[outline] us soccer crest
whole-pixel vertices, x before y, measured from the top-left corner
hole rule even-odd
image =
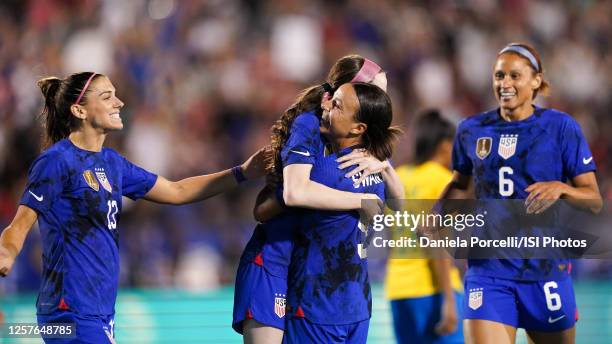
[[[475,289],[470,289],[469,296],[469,300],[468,305],[471,309],[475,310],[481,307],[483,302],[483,289],[481,288],[477,288]]]
[[[100,183],[105,190],[111,193],[112,193],[112,187],[109,182],[107,178],[103,169],[96,169],[96,171],[95,173]]]
[[[490,154],[492,145],[492,138],[490,137],[480,137],[482,138],[478,138],[476,146],[476,155],[482,160],[484,159]]]
[[[515,154],[518,138],[518,134],[512,135],[513,134],[507,135],[503,134],[500,138],[498,149],[498,154],[503,158],[507,160],[509,158]]]
[[[91,170],[87,170],[83,172],[83,176],[86,182],[93,190],[98,191],[99,191],[99,185],[97,180],[96,179],[96,178]]]
[[[284,294],[276,294],[275,292],[275,300],[274,311],[276,315],[280,318],[282,318],[285,316],[286,304],[286,299]]]

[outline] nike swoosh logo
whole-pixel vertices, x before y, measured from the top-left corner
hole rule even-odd
[[[591,158],[590,156],[587,160],[587,158],[583,158],[583,164],[585,164],[585,165],[590,163],[593,159],[592,155]]]
[[[290,152],[291,152],[302,155],[308,157],[310,156],[310,152],[307,151],[305,152],[293,150],[290,150]]]
[[[554,319],[549,316],[548,321],[551,324],[556,322],[564,318],[567,315],[562,315],[562,316],[555,318]]]
[[[44,198],[44,195],[39,196],[35,194],[31,191],[30,190],[28,191],[37,201],[42,202]]]

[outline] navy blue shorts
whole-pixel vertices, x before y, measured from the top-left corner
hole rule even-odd
[[[39,326],[56,323],[74,323],[76,328],[76,338],[42,338],[46,344],[63,344],[84,343],[88,344],[115,343],[114,336],[114,315],[102,317],[87,317],[81,316],[69,311],[59,311],[46,315],[37,315]]]
[[[358,344],[366,343],[369,325],[369,319],[355,323],[343,325],[330,325],[314,324],[304,318],[297,317],[293,317],[287,321],[287,329],[283,339],[283,343],[291,344],[294,343],[310,343],[333,344],[335,343]]]
[[[285,330],[285,315],[287,284],[287,280],[270,274],[261,266],[254,263],[241,263],[237,271],[234,300],[233,317],[232,328],[242,335],[243,329],[243,321],[249,319],[253,319],[262,324]]]
[[[397,343],[410,343],[437,344],[464,343],[462,327],[463,299],[463,294],[455,292],[455,297],[458,316],[458,323],[457,330],[451,334],[444,336],[440,336],[435,333],[435,324],[439,323],[443,298],[440,293],[428,296],[402,299],[391,301],[391,307],[393,318],[394,333],[396,337]]]
[[[577,320],[577,308],[571,278],[561,280],[539,281],[523,281],[503,279],[484,276],[467,276],[465,282],[466,295],[464,303],[464,315],[466,319],[479,319],[493,321],[528,330],[546,332],[557,332],[572,328]]]

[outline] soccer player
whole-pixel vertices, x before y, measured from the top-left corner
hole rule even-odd
[[[463,343],[463,339],[460,312],[462,305],[462,283],[458,271],[449,259],[432,259],[418,258],[418,254],[412,249],[392,248],[388,262],[385,281],[385,293],[391,304],[395,336],[398,343]],[[455,126],[435,110],[425,112],[417,118],[413,132],[415,133],[415,166],[402,165],[396,169],[402,181],[406,192],[405,198],[415,200],[437,200],[452,177],[452,172],[449,170]],[[406,210],[415,213],[419,213],[419,203],[408,204]]]
[[[519,199],[524,200],[526,214],[538,214],[545,211],[561,197],[574,206],[595,213],[601,210],[602,202],[595,176],[595,166],[591,152],[578,123],[570,116],[557,110],[535,106],[534,100],[538,94],[547,91],[549,85],[544,79],[542,62],[536,50],[529,45],[512,43],[503,48],[497,55],[492,74],[493,91],[499,107],[466,119],[459,125],[453,148],[453,179],[441,198],[465,197],[473,182],[476,199]],[[465,282],[466,300],[464,304],[465,317],[464,332],[467,343],[514,343],[517,328],[524,328],[531,341],[538,343],[574,343],[577,312],[570,274],[571,266],[567,259],[469,259]]]
[[[361,208],[363,198],[379,199],[375,194],[358,194],[335,190],[311,180],[309,175],[316,158],[323,155],[324,144],[320,137],[319,126],[322,99],[329,96],[342,84],[354,81],[371,82],[386,89],[386,79],[384,71],[373,62],[357,55],[350,55],[339,59],[330,70],[326,84],[314,86],[303,91],[295,102],[283,115],[273,128],[272,144],[274,159],[272,168],[278,174],[282,174],[287,188],[267,188],[260,194],[255,211],[257,219],[265,222],[258,225],[241,258],[236,280],[233,327],[238,332],[244,334],[244,341],[248,343],[281,343],[285,327],[285,307],[287,288],[287,273],[293,245],[293,229],[299,222],[299,210],[291,208],[279,208],[278,201],[283,202],[283,192],[289,204],[332,210],[352,210]],[[375,160],[377,166],[372,166],[373,160],[362,161],[363,166],[376,168],[389,180],[390,194],[400,199],[403,192],[399,178],[388,164]],[[378,212],[378,207],[370,207],[369,212]]]
[[[14,262],[32,225],[38,221],[43,243],[43,278],[37,302],[38,324],[65,323],[76,323],[76,342],[105,343],[114,342],[114,308],[118,286],[119,264],[118,249],[119,223],[122,206],[122,195],[135,199],[144,198],[158,203],[181,204],[202,200],[231,189],[244,180],[263,176],[265,172],[265,155],[262,149],[240,166],[213,174],[193,177],[174,182],[153,174],[131,163],[115,151],[103,146],[107,133],[124,128],[120,113],[124,103],[117,97],[115,88],[108,77],[98,73],[84,72],[71,75],[64,79],[50,77],[37,81],[45,100],[43,115],[46,121],[46,133],[50,146],[35,160],[30,169],[28,181],[15,217],[0,237],[0,274],[4,276],[9,273]],[[44,339],[48,343],[60,343],[74,339]]]
[[[358,211],[326,211],[311,209],[304,211],[301,217],[302,224],[296,232],[296,236],[289,275],[287,332],[285,336],[287,343],[365,343],[371,314],[371,294],[367,269],[367,252],[365,246],[366,228],[360,221]],[[321,131],[331,145],[331,155],[316,159],[310,175],[311,179],[337,189],[347,191],[377,194],[381,199],[385,199],[385,186],[381,174],[372,175],[356,184],[359,176],[344,178],[349,169],[339,169],[336,159],[360,147],[364,149],[379,160],[386,160],[391,156],[393,139],[399,134],[399,130],[391,126],[392,117],[391,102],[383,90],[373,85],[360,83],[354,84],[349,83],[341,86],[335,93],[332,100],[324,103],[324,111],[321,123]]]

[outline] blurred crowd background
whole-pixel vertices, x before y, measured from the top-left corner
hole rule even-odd
[[[43,99],[34,82],[41,77],[51,75],[64,76],[75,71],[93,71],[109,75],[126,106],[122,111],[125,129],[107,137],[107,145],[119,150],[132,161],[172,180],[236,166],[269,140],[269,128],[304,86],[323,82],[327,71],[338,57],[355,52],[378,62],[388,72],[389,90],[394,106],[395,122],[406,130],[393,158],[395,165],[411,162],[411,121],[422,109],[437,108],[454,121],[494,107],[490,73],[497,52],[509,42],[529,42],[541,52],[546,77],[552,85],[552,96],[540,99],[538,103],[570,113],[579,121],[594,153],[603,198],[612,199],[612,115],[612,1],[523,1],[465,0],[461,1],[327,0],[240,1],[234,0],[3,0],[0,6],[0,229],[11,221],[26,181],[28,167],[41,150],[42,132],[39,117]],[[146,202],[125,203],[121,223],[121,287],[176,287],[203,290],[233,283],[238,258],[255,225],[251,212],[260,183],[253,182],[231,193],[201,203],[180,207],[162,206]],[[41,256],[38,230],[32,230],[12,275],[0,283],[0,295],[38,289]],[[582,261],[577,270],[578,278],[611,278],[612,264],[605,261]]]

